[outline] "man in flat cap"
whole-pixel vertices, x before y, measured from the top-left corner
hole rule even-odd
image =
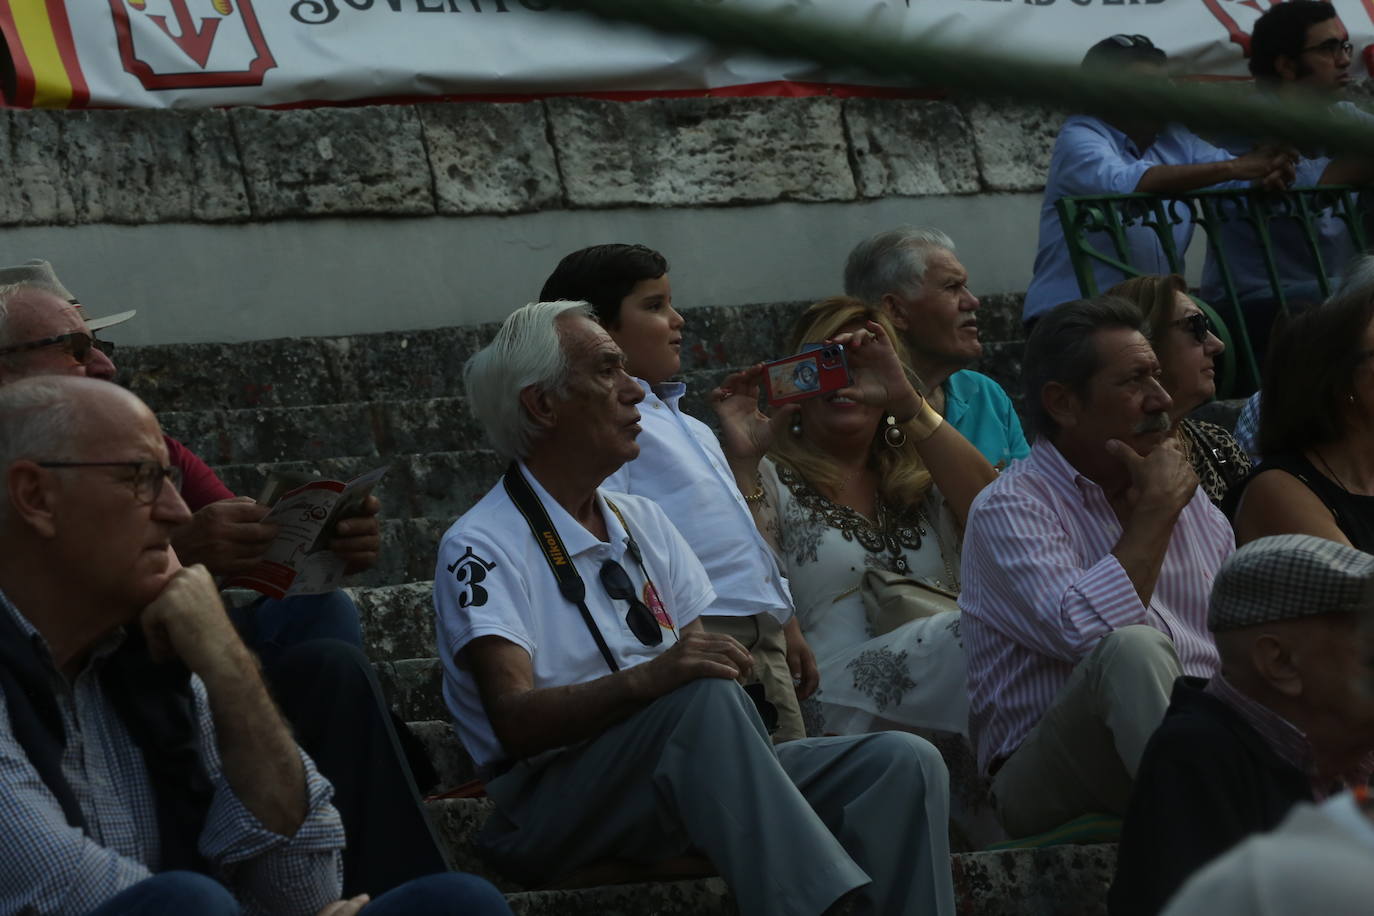
[[[1116,878],[1109,899],[1110,914],[1156,914],[1193,872],[1251,834],[1274,828],[1298,801],[1319,801],[1343,787],[1367,783],[1374,768],[1374,699],[1360,691],[1359,616],[1374,609],[1374,556],[1337,543],[1306,535],[1283,535],[1256,540],[1234,553],[1218,571],[1207,616],[1221,656],[1221,672],[1208,682],[1186,677],[1178,679],[1166,717],[1146,747],[1123,831]]]

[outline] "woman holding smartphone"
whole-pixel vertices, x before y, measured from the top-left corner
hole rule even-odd
[[[800,402],[783,431],[773,435],[754,492],[747,495],[763,536],[773,545],[790,585],[800,629],[817,660],[821,690],[803,708],[810,734],[853,734],[888,729],[917,732],[941,748],[952,773],[955,848],[978,848],[1001,837],[985,793],[959,790],[981,786],[967,740],[966,666],[955,608],[900,623],[886,632],[876,632],[875,623],[892,626],[893,619],[870,615],[859,587],[866,572],[875,570],[925,582],[953,595],[959,591],[959,558],[963,525],[974,497],[996,474],[986,458],[927,404],[904,373],[898,341],[885,315],[854,298],[836,297],[812,305],[795,324],[789,350],[827,341],[844,343],[856,384]],[[731,438],[732,414],[750,410],[762,366],[731,378],[715,394],[726,454],[741,454],[749,444]]]

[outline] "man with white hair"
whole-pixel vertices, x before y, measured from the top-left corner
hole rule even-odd
[[[884,309],[903,338],[911,369],[917,374],[933,407],[998,469],[1030,453],[1019,419],[1007,394],[994,380],[969,368],[983,353],[976,313],[981,303],[969,288],[969,274],[957,258],[953,241],[939,229],[906,226],[874,235],[860,243],[849,253],[844,272],[845,293]]]
[[[733,637],[706,632],[697,617],[716,597],[700,563],[658,505],[644,498],[599,490],[599,483],[638,453],[640,385],[625,372],[625,354],[593,319],[587,303],[532,303],[509,316],[491,344],[467,362],[467,397],[496,449],[513,461],[501,480],[440,541],[434,597],[446,700],[463,743],[478,765],[497,808],[478,840],[499,868],[528,883],[548,883],[606,856],[650,863],[699,849],[730,883],[741,913],[816,915],[852,893],[861,912],[951,914],[954,905],[948,857],[948,777],[938,751],[914,735],[889,732],[856,737],[800,739],[773,747],[751,700],[735,681],[750,671],[751,656]],[[905,384],[893,350],[886,348],[887,381]]]

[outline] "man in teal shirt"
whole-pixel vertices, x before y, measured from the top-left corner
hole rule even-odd
[[[928,228],[902,227],[875,235],[860,243],[849,255],[843,276],[846,293],[883,308],[903,337],[913,369],[919,377],[931,404],[998,469],[1030,453],[1017,415],[1005,391],[989,377],[966,368],[982,355],[977,318],[978,300],[968,288],[968,273],[955,255],[953,242],[944,232]]]

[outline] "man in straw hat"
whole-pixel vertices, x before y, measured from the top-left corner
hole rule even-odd
[[[416,877],[445,869],[445,862],[423,812],[412,776],[371,665],[364,654],[356,607],[343,591],[259,603],[230,612],[243,641],[261,658],[264,673],[296,737],[334,787],[334,803],[342,815],[348,839],[344,860],[344,888],[349,894],[382,892]],[[94,330],[131,317],[132,311],[89,321],[46,261],[34,261],[0,270],[0,390],[26,377],[48,375],[81,376],[112,382],[116,374],[109,344],[94,339]],[[252,566],[274,536],[275,528],[260,521],[268,511],[248,498],[236,498],[204,463],[174,438],[161,433],[169,465],[177,470],[181,497],[191,511],[170,531],[171,544],[183,566],[204,565],[214,576],[232,574]],[[365,516],[340,521],[339,534],[329,545],[356,571],[375,562],[379,541],[376,498],[370,498]]]

